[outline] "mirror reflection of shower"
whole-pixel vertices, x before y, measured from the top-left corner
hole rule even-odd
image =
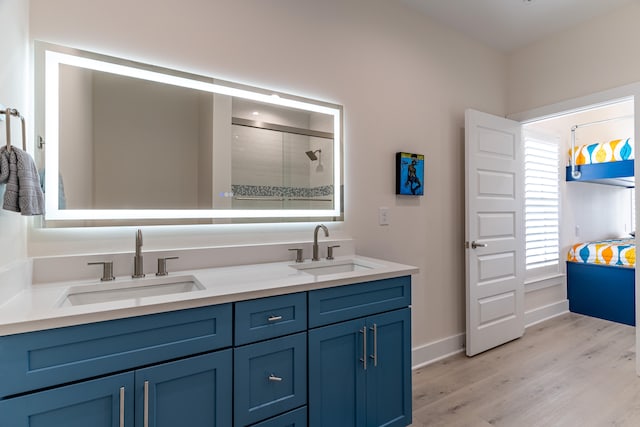
[[[322,162],[322,149],[318,149],[314,151],[307,151],[305,152],[306,154],[312,162],[314,161],[318,161],[318,165],[316,167],[316,172],[323,172],[324,168]]]

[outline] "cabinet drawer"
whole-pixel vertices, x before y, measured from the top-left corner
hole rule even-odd
[[[309,292],[309,328],[315,327],[366,316],[409,306],[411,302],[411,276],[402,276],[404,277],[393,278],[356,284],[316,290]]]
[[[232,346],[232,308],[230,304],[219,305],[62,328],[0,337],[0,397],[16,394],[97,376],[225,347]]]
[[[256,424],[255,424],[250,427],[307,427],[307,410],[306,406],[295,410]]]
[[[237,346],[298,332],[306,330],[307,326],[307,305],[305,292],[240,302],[235,304],[235,345]]]
[[[249,425],[306,404],[307,396],[307,334],[306,332],[244,346],[234,349],[234,418],[236,427]]]

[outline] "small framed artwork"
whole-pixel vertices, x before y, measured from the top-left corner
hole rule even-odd
[[[402,152],[396,152],[396,194],[403,195],[407,195],[420,196],[424,195],[424,155]]]

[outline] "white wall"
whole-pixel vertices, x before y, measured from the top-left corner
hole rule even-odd
[[[464,110],[470,107],[500,115],[506,114],[506,58],[501,54],[441,26],[395,2],[384,0],[224,0],[168,2],[115,0],[108,2],[88,2],[84,0],[31,0],[31,33],[33,38],[254,85],[345,105],[345,222],[329,224],[332,236],[354,236],[358,253],[416,265],[422,272],[413,279],[413,335],[414,347],[464,332],[464,261],[463,140]],[[148,229],[144,247],[197,246],[311,239],[312,225],[293,225],[204,228]],[[130,229],[108,230],[34,230],[29,241],[29,255],[118,250],[131,250],[134,235]],[[425,196],[420,198],[394,196],[394,154],[399,150],[426,154]],[[390,207],[391,226],[377,225],[379,206]]]
[[[640,3],[634,1],[612,12],[518,50],[509,56],[508,61],[509,82],[508,87],[508,110],[510,114],[519,112],[582,96],[640,81],[640,56],[638,52],[637,44],[640,39]]]
[[[17,108],[27,119],[27,123],[32,125],[28,100],[29,68],[28,18],[29,4],[21,0],[0,0],[0,24],[3,39],[0,45],[0,103],[7,107]],[[30,280],[31,263],[26,259],[27,249],[27,224],[29,220],[19,214],[1,209],[2,198],[4,194],[4,185],[0,185],[0,305],[21,290]],[[21,148],[20,137],[21,133],[19,120],[12,119],[12,143]],[[0,121],[0,145],[6,145],[5,121]],[[32,153],[30,128],[27,128],[28,150]]]
[[[0,26],[2,34],[2,41],[0,45],[0,103],[6,107],[17,108],[21,113],[29,118],[28,100],[29,68],[28,19],[29,7],[28,2],[20,0],[0,0]],[[26,256],[26,236],[27,220],[19,214],[0,209],[0,269],[22,259]],[[21,148],[21,134],[20,121],[14,118],[12,122],[12,143]],[[6,145],[5,121],[0,121],[0,146]],[[4,184],[0,188],[0,206],[4,195]]]

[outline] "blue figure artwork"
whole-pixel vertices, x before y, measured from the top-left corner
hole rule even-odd
[[[423,182],[424,184],[424,155],[400,152],[396,153],[396,167],[397,171],[396,182],[396,194],[407,195],[413,195],[422,196],[424,193]]]

